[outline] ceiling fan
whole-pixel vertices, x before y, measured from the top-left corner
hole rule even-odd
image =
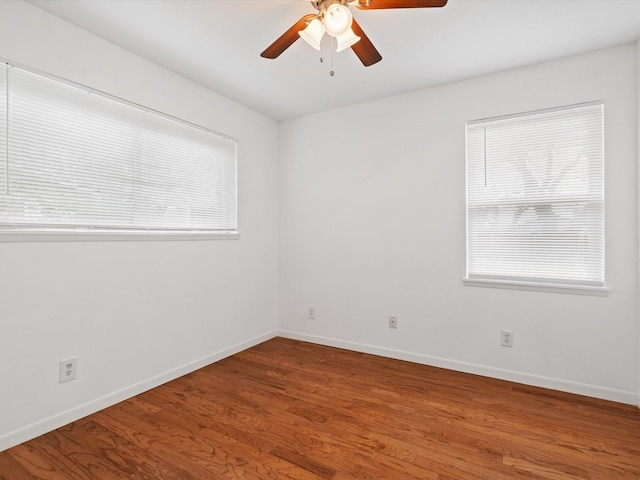
[[[317,0],[310,3],[318,11],[304,16],[266,49],[261,53],[261,57],[273,59],[277,58],[299,38],[303,38],[308,43],[317,50],[320,50],[320,43],[325,33],[336,39],[338,52],[350,47],[366,68],[380,61],[382,57],[351,14],[349,7],[354,6],[361,10],[409,8],[425,8],[444,7],[448,0]]]

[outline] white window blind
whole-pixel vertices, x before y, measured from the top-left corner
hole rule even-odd
[[[27,230],[87,230],[209,232],[232,232],[237,230],[237,176],[236,141],[215,133],[73,85],[3,64],[0,78],[0,130],[2,137],[0,146],[0,228]]]
[[[603,104],[598,102],[467,123],[467,279],[472,279],[599,287],[604,286],[604,155]]]
[[[7,103],[8,93],[8,70],[5,64],[0,69],[0,195],[6,195],[7,191],[8,151],[8,143],[7,141],[9,132],[7,119],[8,119]]]

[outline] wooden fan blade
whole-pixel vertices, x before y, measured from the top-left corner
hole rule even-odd
[[[409,8],[427,8],[442,7],[447,4],[447,0],[367,0],[360,0],[354,5],[361,9],[365,10],[374,9],[386,9]]]
[[[361,37],[361,39],[351,47],[354,52],[366,68],[380,61],[382,57],[354,18],[352,24],[352,29],[355,34],[356,35]]]
[[[306,28],[311,20],[317,16],[314,14],[308,14],[303,17],[282,35],[266,49],[260,55],[265,58],[275,59],[294,43],[300,37],[298,33]]]

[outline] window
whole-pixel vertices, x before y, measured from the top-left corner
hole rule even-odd
[[[604,286],[604,142],[602,101],[530,113],[470,122],[466,126],[467,150],[467,281],[564,286],[596,289]]]
[[[215,133],[59,80],[46,77],[8,65],[0,65],[0,232],[134,232],[231,233],[237,230],[237,179],[236,141]]]

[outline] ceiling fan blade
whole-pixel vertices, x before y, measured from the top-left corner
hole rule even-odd
[[[354,44],[351,48],[361,61],[366,68],[380,61],[382,57],[354,18],[352,24],[352,29],[355,34],[356,35],[361,37],[360,41]]]
[[[386,9],[409,8],[425,8],[442,7],[447,4],[447,0],[360,0],[354,5],[361,9],[365,10],[376,9]]]
[[[313,14],[308,14],[303,17],[295,24],[290,28],[266,49],[260,55],[265,58],[275,59],[280,55],[296,41],[300,38],[298,33],[306,28],[308,24],[317,15]]]

